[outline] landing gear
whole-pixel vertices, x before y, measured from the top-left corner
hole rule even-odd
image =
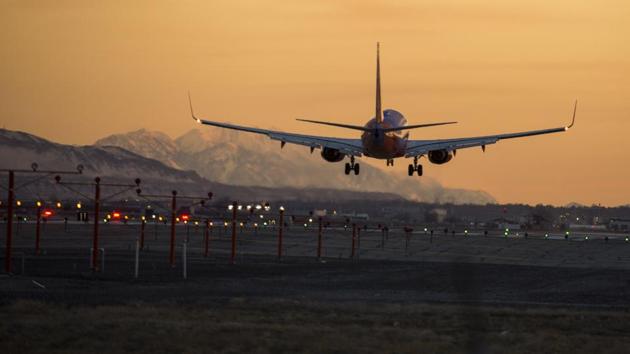
[[[346,175],[349,175],[351,171],[355,171],[354,172],[355,175],[359,175],[360,171],[360,165],[359,163],[355,163],[355,159],[354,156],[351,156],[351,158],[350,163],[346,163],[345,166],[345,171],[344,171]]]
[[[414,157],[414,163],[409,165],[408,168],[408,174],[409,176],[413,176],[414,172],[417,172],[418,176],[422,176],[423,174],[423,166],[419,164],[418,163],[418,156]]]

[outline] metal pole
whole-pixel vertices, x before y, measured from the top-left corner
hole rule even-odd
[[[92,253],[93,251],[92,260],[92,270],[96,272],[98,271],[98,257],[99,253],[98,240],[99,224],[100,192],[100,178],[96,176],[95,181],[95,188],[94,211],[94,219],[93,240]]]
[[[281,209],[280,212],[279,219],[280,223],[279,224],[278,245],[278,259],[280,260],[282,257],[282,250],[283,238],[284,218],[284,210]]]
[[[235,264],[236,250],[236,227],[237,209],[238,204],[235,200],[232,204],[232,225],[231,246],[231,264]]]
[[[317,257],[318,259],[321,258],[322,244],[322,218],[321,215],[318,219],[318,224],[319,222],[318,229],[318,240]]]
[[[101,272],[103,272],[104,274],[105,264],[105,248],[101,248],[102,255],[101,262]]]
[[[385,228],[383,228],[385,227],[381,228],[381,248],[384,249],[385,241]]]
[[[12,242],[12,230],[13,214],[14,192],[14,172],[9,170],[8,202],[7,200],[7,226],[6,237],[5,260],[5,269],[6,273],[10,274],[12,264],[11,260]]]
[[[144,249],[145,231],[146,222],[145,220],[141,220],[141,227],[140,244],[140,249]]]
[[[353,260],[355,256],[355,252],[356,234],[356,224],[353,223],[352,226],[352,244],[351,253],[351,257]]]
[[[187,241],[184,241],[183,244],[182,253],[183,271],[183,278],[186,279],[187,279]]]
[[[41,224],[40,226],[41,218],[41,206],[39,202],[37,202],[38,204],[37,208],[36,223],[36,235],[35,250],[35,254],[38,255],[40,254],[40,238]]]
[[[172,204],[171,223],[170,246],[170,251],[169,256],[171,268],[175,266],[175,239],[176,205],[176,199],[177,191],[173,190],[172,193]]]
[[[135,258],[135,259],[134,277],[137,279],[139,275],[139,257],[140,243],[137,239],[136,241]]]
[[[357,230],[357,259],[360,258],[361,244],[361,227],[358,227]]]
[[[206,221],[206,224],[204,236],[204,257],[208,257],[209,247],[209,240],[210,222],[208,218]]]

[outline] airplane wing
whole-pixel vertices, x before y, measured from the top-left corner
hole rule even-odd
[[[405,157],[414,157],[424,155],[431,151],[444,149],[449,151],[453,151],[460,149],[481,146],[484,150],[486,145],[494,144],[500,140],[524,137],[561,132],[564,132],[573,126],[575,122],[575,116],[577,105],[576,100],[574,108],[572,121],[570,125],[563,127],[512,133],[464,138],[429,140],[412,140],[408,141]]]
[[[363,148],[362,143],[360,139],[351,139],[327,137],[316,136],[297,134],[271,130],[242,126],[197,118],[194,114],[191,103],[190,105],[192,118],[200,124],[253,133],[266,135],[271,139],[280,141],[282,147],[286,143],[302,145],[310,147],[311,151],[317,148],[329,148],[338,150],[346,155],[359,157],[362,156]]]

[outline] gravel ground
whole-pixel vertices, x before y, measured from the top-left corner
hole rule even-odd
[[[210,256],[203,257],[203,239],[199,230],[188,230],[187,279],[183,279],[182,248],[178,241],[175,267],[168,263],[168,237],[164,231],[146,235],[145,250],[140,252],[139,278],[134,277],[134,250],[137,226],[128,225],[105,228],[101,244],[105,249],[105,270],[96,274],[89,269],[90,234],[83,225],[73,225],[65,232],[60,225],[47,225],[42,254],[34,256],[29,225],[23,225],[15,241],[14,275],[0,277],[0,351],[5,352],[276,352],[551,352],[592,352],[605,346],[607,352],[625,353],[630,345],[630,246],[621,240],[556,240],[472,236],[437,237],[432,241],[416,234],[407,246],[404,235],[392,233],[383,246],[379,233],[364,233],[355,258],[350,260],[350,234],[340,231],[326,233],[323,259],[314,258],[316,241],[312,231],[298,229],[287,232],[285,255],[280,262],[275,255],[275,233],[241,234],[235,265],[230,263],[228,234],[213,233]],[[180,241],[186,238],[185,229],[178,229]]]

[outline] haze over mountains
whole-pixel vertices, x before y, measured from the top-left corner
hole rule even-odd
[[[494,202],[493,198],[485,192],[445,188],[431,178],[402,176],[378,169],[363,162],[360,176],[348,176],[343,173],[343,163],[330,163],[323,160],[317,150],[311,155],[308,148],[287,144],[282,150],[277,142],[272,141],[264,136],[214,128],[194,129],[173,140],[164,133],[148,131],[143,129],[123,134],[112,135],[99,140],[94,145],[104,147],[115,146],[128,150],[145,157],[158,160],[175,169],[193,170],[203,177],[211,181],[233,185],[305,189],[319,188],[363,192],[375,192],[396,194],[404,198],[423,202],[484,204]]]
[[[240,200],[290,200],[294,199],[320,201],[347,200],[390,200],[401,199],[398,195],[383,193],[372,193],[352,191],[343,191],[332,189],[314,189],[272,188],[249,186],[237,186],[219,183],[203,178],[194,171],[178,169],[119,147],[113,146],[74,146],[55,143],[27,133],[0,129],[0,165],[4,168],[29,169],[32,162],[38,162],[40,170],[63,170],[76,171],[77,164],[82,164],[85,168],[82,176],[71,175],[62,177],[64,181],[76,181],[91,182],[91,176],[101,176],[104,183],[118,183],[133,184],[134,178],[141,178],[143,191],[151,193],[170,194],[171,190],[177,189],[181,194],[204,195],[209,191],[213,192],[217,201],[228,198]],[[55,184],[52,175],[17,190],[17,198],[33,198],[54,200],[78,197],[77,193]],[[138,148],[143,147],[155,152],[167,151],[153,139],[135,140]],[[16,186],[34,178],[33,176],[18,175]],[[76,187],[86,193],[91,195],[91,188]],[[1,174],[0,179],[6,185],[6,174]],[[127,196],[135,196],[134,187]],[[159,137],[161,134],[151,134]],[[107,192],[114,193],[115,189]],[[173,165],[174,161],[168,163]]]

